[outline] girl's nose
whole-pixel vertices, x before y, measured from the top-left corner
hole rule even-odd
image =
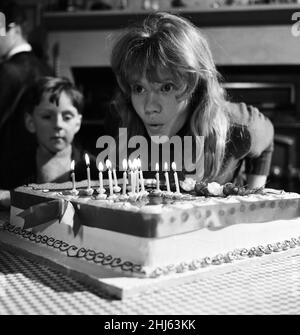
[[[145,102],[145,106],[144,106],[146,115],[147,114],[160,113],[160,105],[158,99],[158,95],[154,92],[149,92],[146,97]]]

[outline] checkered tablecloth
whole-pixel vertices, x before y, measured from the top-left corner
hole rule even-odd
[[[46,266],[0,249],[0,314],[65,314],[140,315],[144,314],[151,315],[165,314],[169,315],[220,314],[300,314],[300,246],[291,252],[280,252],[277,257],[264,256],[258,260],[254,259],[238,269],[233,270],[207,278],[198,279],[191,283],[166,288],[150,293],[137,295],[120,300],[113,300],[102,292],[81,283]]]

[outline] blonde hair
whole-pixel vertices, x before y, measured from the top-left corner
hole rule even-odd
[[[212,180],[219,174],[225,154],[226,137],[229,126],[229,120],[224,108],[225,100],[224,92],[219,83],[219,75],[216,69],[210,49],[206,40],[197,27],[187,20],[176,15],[162,12],[157,12],[147,17],[141,25],[133,27],[121,35],[113,47],[111,57],[111,65],[117,79],[120,89],[115,98],[114,103],[120,115],[123,127],[127,127],[130,135],[141,134],[144,130],[143,124],[132,106],[130,97],[131,93],[130,82],[135,74],[145,74],[148,81],[159,81],[159,70],[167,70],[172,74],[175,81],[185,87],[181,96],[190,96],[189,106],[190,114],[189,126],[191,135],[205,137],[203,179]]]

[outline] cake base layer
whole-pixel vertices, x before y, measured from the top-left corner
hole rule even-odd
[[[51,250],[68,258],[88,263],[96,267],[103,267],[120,273],[124,276],[155,277],[190,271],[205,267],[212,262],[216,264],[226,263],[245,257],[266,254],[295,247],[300,243],[300,218],[285,220],[272,221],[263,223],[241,224],[232,225],[216,231],[204,228],[197,231],[161,238],[143,238],[86,226],[81,226],[80,232],[75,237],[72,229],[65,223],[55,220],[30,229],[23,229],[24,221],[18,215],[22,210],[11,206],[11,215],[14,219],[12,224],[8,223],[3,227],[3,231],[15,236],[20,240],[26,240],[33,246]]]
[[[117,299],[123,299],[130,296],[155,291],[177,285],[192,282],[200,278],[204,280],[208,279],[213,280],[214,275],[225,274],[229,272],[240,271],[244,267],[252,264],[256,266],[264,262],[270,262],[273,258],[285,257],[289,254],[298,253],[300,243],[295,247],[279,253],[277,252],[260,257],[246,257],[239,261],[231,263],[225,263],[212,265],[190,271],[154,278],[143,278],[125,277],[105,267],[96,267],[92,264],[81,260],[77,258],[71,258],[43,246],[36,245],[28,241],[6,231],[0,230],[0,247],[10,252],[19,254],[23,256],[50,266],[58,270],[67,275],[70,275],[76,279],[92,286],[99,290],[101,295],[105,294]],[[0,227],[4,225],[0,220]]]

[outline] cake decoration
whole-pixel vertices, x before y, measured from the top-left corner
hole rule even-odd
[[[232,195],[236,195],[245,196],[251,194],[264,194],[264,187],[251,189],[243,186],[239,186],[232,183],[227,183],[224,185],[220,185],[219,183],[215,182],[208,183],[206,182],[195,182],[195,184],[194,189],[197,195],[209,197],[210,196],[217,196],[226,197]]]
[[[181,188],[185,191],[188,192],[193,191],[195,189],[196,181],[196,180],[191,177],[184,177],[186,178],[182,181],[180,181]]]

